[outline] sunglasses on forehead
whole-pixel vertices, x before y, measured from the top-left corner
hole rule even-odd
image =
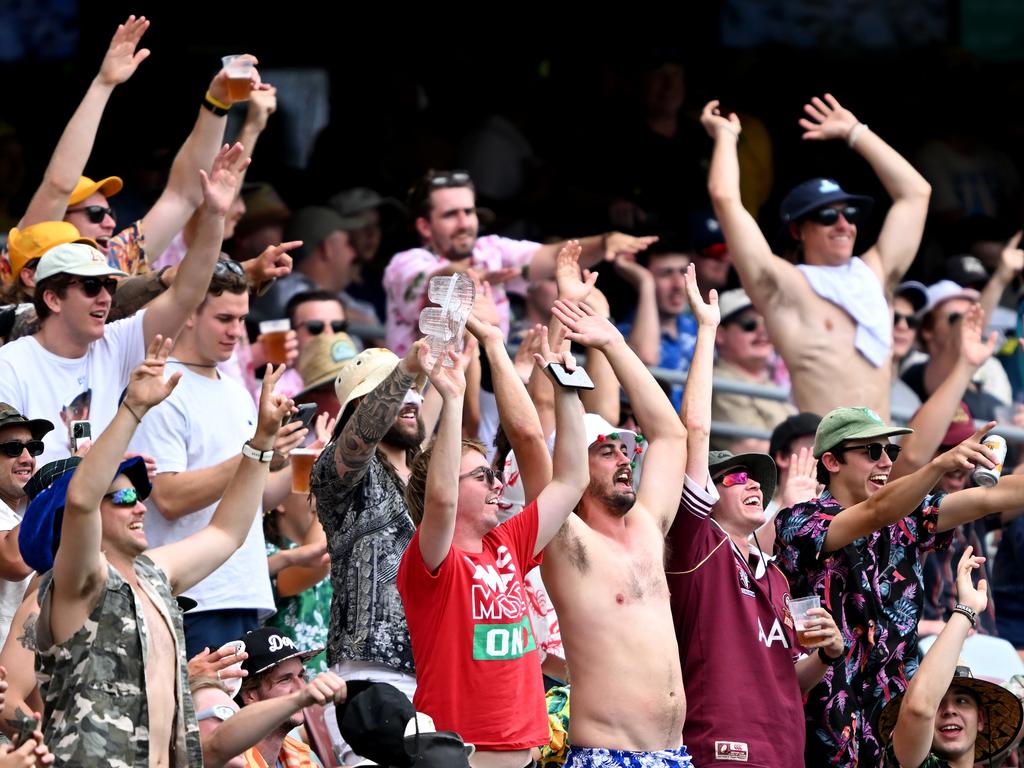
[[[310,320],[300,324],[312,335],[320,335],[325,330],[326,326],[325,321],[319,320]],[[348,320],[333,320],[329,323],[332,333],[340,333],[345,331],[348,326]]]
[[[462,186],[470,183],[470,175],[465,171],[456,170],[456,171],[447,172],[434,174],[429,178],[428,183],[431,188],[442,188],[452,186]]]
[[[0,443],[0,453],[10,458],[16,458],[20,457],[23,451],[27,450],[30,456],[35,457],[41,455],[44,450],[44,444],[42,440],[37,440],[34,439],[27,441],[12,440]]]
[[[105,290],[113,297],[117,287],[117,280],[110,277],[84,277],[82,278],[77,278],[69,282],[69,285],[78,285],[86,297],[91,298],[98,296],[101,290]]]
[[[132,507],[138,502],[139,498],[136,488],[132,487],[120,489],[111,493],[105,494],[104,497],[110,500],[115,506],[124,507]]]
[[[468,478],[481,479],[485,479],[488,486],[493,487],[496,479],[499,484],[504,485],[504,477],[503,472],[494,470],[486,466],[482,466],[469,472],[459,476],[459,480]]]
[[[67,209],[66,213],[70,213],[81,212],[85,213],[89,221],[94,224],[98,224],[102,223],[105,217],[109,215],[112,220],[116,221],[116,213],[112,208],[99,205],[90,205],[72,209]]]
[[[245,272],[242,266],[237,262],[233,260],[224,258],[219,258],[215,264],[214,269],[214,274],[223,274],[230,272],[236,275],[244,277],[245,276]]]
[[[851,205],[847,205],[839,208],[827,207],[818,209],[809,214],[805,219],[826,226],[834,225],[838,220],[840,213],[848,223],[856,223],[861,214],[861,210],[857,206]]]
[[[839,452],[862,451],[866,452],[870,461],[874,462],[880,460],[883,451],[891,462],[895,462],[901,451],[901,446],[894,444],[871,443],[863,446],[842,447]]]

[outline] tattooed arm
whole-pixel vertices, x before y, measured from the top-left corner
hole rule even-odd
[[[16,613],[0,656],[0,665],[6,669],[8,686],[4,702],[0,728],[9,735],[16,734],[21,721],[35,712],[42,712],[43,705],[34,673],[35,655],[37,650],[36,629],[39,614],[38,591],[34,583],[29,589],[23,602]]]
[[[395,422],[405,397],[423,370],[417,358],[418,351],[423,342],[417,342],[386,378],[373,390],[364,396],[338,436],[335,451],[335,467],[339,477],[346,486],[353,486],[361,482],[379,443]]]

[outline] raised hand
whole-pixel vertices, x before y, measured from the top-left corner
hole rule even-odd
[[[721,315],[718,303],[718,292],[713,288],[709,293],[709,301],[705,302],[700,292],[697,279],[695,266],[691,263],[687,267],[685,278],[687,295],[691,310],[697,320],[699,325],[713,328],[717,328],[721,321]]]
[[[983,340],[982,336],[984,328],[985,314],[980,304],[974,303],[968,309],[963,316],[959,324],[960,353],[965,362],[974,368],[978,368],[991,357],[995,349],[997,338],[997,333],[993,331],[987,340]]]
[[[555,261],[555,276],[559,297],[565,300],[575,302],[582,302],[588,297],[597,279],[597,273],[593,273],[588,270],[583,271],[582,280],[578,261],[582,248],[577,240],[569,240],[557,253]]]
[[[943,473],[960,470],[971,470],[976,466],[983,466],[990,469],[995,467],[997,463],[995,454],[981,442],[982,438],[996,426],[997,422],[990,421],[977,431],[969,438],[950,450],[940,455],[933,460]]]
[[[165,381],[164,374],[166,361],[174,342],[169,338],[165,340],[162,336],[156,335],[149,346],[146,358],[132,371],[124,400],[133,413],[140,417],[142,413],[163,401],[174,389],[182,376],[182,372],[176,372]]]
[[[973,556],[973,547],[968,545],[958,563],[956,576],[957,600],[978,613],[982,613],[988,606],[987,581],[981,578],[975,587],[973,583],[972,572],[980,568],[987,558],[980,556]]]
[[[242,264],[251,285],[257,286],[272,279],[283,277],[291,273],[293,264],[293,260],[288,252],[304,244],[300,241],[290,241],[268,246],[257,258],[246,261]]]
[[[1019,248],[1022,237],[1022,231],[1017,231],[1006,244],[1001,252],[999,268],[1008,280],[1020,274],[1024,268],[1024,249]]]
[[[802,139],[817,140],[839,139],[847,140],[851,131],[859,122],[852,112],[842,107],[836,99],[830,94],[826,93],[823,100],[818,97],[814,97],[804,107],[804,111],[810,118],[800,118],[799,123],[804,130]]]
[[[220,680],[245,678],[249,673],[241,667],[241,662],[248,658],[248,653],[231,642],[212,652],[207,647],[187,661],[189,680],[194,680],[200,677],[216,678]],[[230,668],[238,663],[238,667]]]
[[[540,339],[540,350],[532,354],[535,364],[543,370],[553,382],[557,383],[549,367],[549,363],[557,363],[563,365],[568,373],[576,370],[576,360],[569,349],[562,349],[567,330],[564,326],[559,329],[554,350],[550,347],[548,327],[541,326]]]
[[[612,232],[605,235],[604,242],[604,261],[612,261],[623,255],[635,257],[639,253],[658,241],[658,236],[633,236],[618,232]]]
[[[316,440],[308,447],[316,449],[322,449],[329,443],[336,424],[336,419],[331,417],[328,411],[324,411],[318,415],[314,424],[314,433]]]
[[[647,268],[637,262],[635,256],[627,254],[621,254],[613,261],[616,272],[624,278],[634,289],[639,290],[643,284],[649,282],[653,284],[654,277]]]
[[[522,338],[513,361],[517,374],[524,384],[528,384],[534,365],[534,353],[541,352],[541,337],[547,335],[543,325],[538,324],[533,328],[528,329]]]
[[[97,78],[101,84],[112,87],[125,82],[132,76],[141,62],[148,58],[151,52],[145,48],[137,50],[138,43],[151,24],[143,15],[137,18],[131,14],[126,22],[118,26],[102,62]]]
[[[209,89],[210,93],[216,100],[226,104],[237,103],[229,96],[228,83],[228,75],[226,69],[221,69],[210,83]],[[252,60],[253,66],[250,72],[250,82],[251,92],[247,98],[252,99],[253,94],[262,91],[271,90],[271,84],[261,82],[260,75],[255,65],[259,63],[255,56],[248,54],[243,54],[240,58]]]
[[[799,503],[803,503],[815,498],[818,494],[818,486],[816,473],[817,461],[813,456],[812,449],[803,446],[798,453],[793,453],[791,459],[790,470],[786,485],[783,487],[781,500],[782,508],[787,508]]]
[[[347,693],[346,682],[333,672],[322,672],[300,691],[300,699],[304,702],[302,706],[323,705],[333,702],[340,702],[345,700]]]
[[[488,338],[496,336],[504,340],[504,335],[499,326],[500,318],[493,296],[493,292],[490,283],[479,279],[474,274],[475,294],[473,308],[466,327],[474,336],[482,342]]]
[[[282,365],[275,368],[268,364],[263,378],[258,407],[258,418],[256,432],[253,440],[257,450],[268,450],[282,428],[282,423],[294,410],[294,402],[289,398],[273,391],[286,368]],[[298,421],[287,427],[289,437],[295,433],[294,426],[302,424]],[[276,443],[273,449],[278,450]]]
[[[712,139],[716,139],[721,130],[738,138],[742,130],[740,120],[734,113],[730,113],[727,117],[722,115],[719,108],[720,103],[717,99],[707,102],[702,111],[700,120],[707,133]]]
[[[224,217],[236,196],[242,174],[250,163],[250,159],[243,156],[244,152],[242,145],[237,142],[231,146],[225,144],[215,158],[209,174],[200,168],[200,175],[204,198],[204,205],[209,212]]]
[[[468,363],[467,355],[458,355],[448,346],[443,354],[454,362],[454,366],[449,368],[442,365],[443,355],[432,361],[428,345],[422,345],[419,349],[420,363],[427,371],[428,378],[445,402],[462,397],[466,388],[465,369]]]
[[[264,83],[267,87],[262,90],[253,90],[250,94],[246,122],[253,126],[261,132],[265,129],[269,118],[277,109],[276,87]]]
[[[580,343],[592,348],[602,349],[623,339],[621,332],[607,319],[598,315],[587,305],[568,302],[558,299],[552,307],[552,315],[561,321],[568,331],[565,336],[568,340]]]

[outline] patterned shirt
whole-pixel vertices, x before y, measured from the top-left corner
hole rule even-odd
[[[847,647],[846,663],[828,668],[822,681],[809,693],[805,707],[807,722],[806,765],[858,765],[863,768],[882,765],[883,748],[875,730],[880,711],[893,696],[903,692],[918,665],[917,626],[924,605],[921,553],[946,548],[952,537],[951,532],[936,534],[939,507],[944,494],[929,495],[914,511],[896,523],[857,540],[839,550],[823,554],[822,550],[830,522],[843,508],[826,490],[820,498],[782,510],[776,519],[780,566],[789,579],[794,596],[817,594],[837,622]]]
[[[332,591],[329,577],[296,595],[283,597],[278,594],[277,576],[273,576],[272,581],[277,612],[266,624],[276,628],[296,642],[296,647],[307,650],[326,647],[328,639],[328,628]],[[310,677],[328,671],[325,653],[320,653],[303,663]],[[268,557],[283,550],[270,542],[266,543]],[[284,549],[292,549],[299,546],[288,540]]]
[[[902,766],[896,757],[893,745],[890,744],[885,753],[885,764],[886,768],[950,768],[950,763],[931,752],[919,766]]]
[[[337,474],[334,455],[336,443],[332,442],[323,450],[314,467],[310,485],[317,501],[318,516],[326,534],[331,562],[332,595],[328,641],[328,664],[334,665],[350,660],[375,662],[410,674],[415,669],[403,605],[395,583],[401,557],[416,531],[404,500],[403,489],[377,456],[373,457],[362,480],[354,485],[343,483]]]
[[[142,223],[140,219],[109,239],[107,259],[110,266],[123,271],[130,275],[148,273],[150,269],[146,262],[145,247],[145,236],[142,229]]]

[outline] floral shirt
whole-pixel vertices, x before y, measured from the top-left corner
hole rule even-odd
[[[918,665],[917,626],[923,607],[922,553],[947,547],[952,533],[936,534],[938,511],[944,493],[930,495],[905,518],[833,552],[821,553],[831,520],[843,509],[826,490],[820,498],[782,510],[776,519],[780,566],[790,581],[793,596],[819,594],[823,606],[832,613],[844,637],[847,650],[845,663],[829,668],[821,682],[809,693],[805,707],[807,722],[807,765],[857,765],[864,768],[882,765],[883,748],[875,728],[881,710],[890,698],[903,691]]]
[[[145,245],[145,236],[142,230],[142,221],[138,220],[110,238],[107,257],[109,266],[122,270],[130,275],[148,273],[150,269],[146,262]]]
[[[266,624],[276,628],[295,641],[296,647],[306,650],[317,648],[326,648],[328,640],[328,631],[332,591],[329,578],[296,595],[282,598],[277,591],[277,579],[273,576],[272,581],[277,612]],[[303,663],[306,669],[312,676],[328,670],[325,653],[320,653]],[[268,558],[282,549],[267,541],[267,552]],[[297,544],[287,541],[287,549],[295,548]]]
[[[897,759],[892,745],[890,744],[885,754],[885,764],[886,768],[950,768],[950,762],[940,758],[931,752],[919,766],[902,766]]]

